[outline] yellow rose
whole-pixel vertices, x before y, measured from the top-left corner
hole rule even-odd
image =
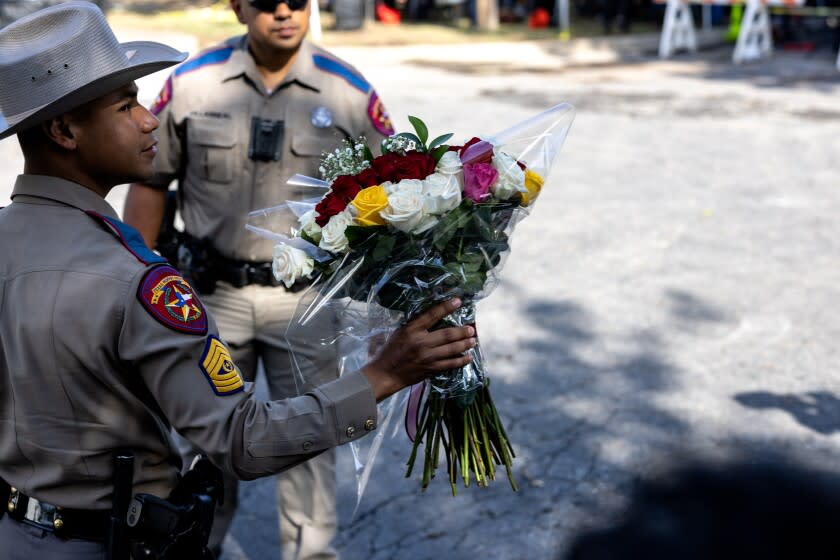
[[[521,194],[521,206],[527,206],[536,199],[539,194],[544,183],[544,179],[538,174],[530,170],[525,170],[525,187],[527,192]]]
[[[351,203],[357,210],[356,224],[360,226],[365,226],[386,225],[386,221],[380,216],[380,212],[388,206],[388,199],[385,190],[381,185],[377,185],[363,189],[359,192]]]

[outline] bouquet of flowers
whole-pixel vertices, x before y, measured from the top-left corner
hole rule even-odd
[[[363,138],[346,140],[342,148],[322,156],[320,170],[323,180],[295,175],[289,183],[326,189],[326,194],[304,201],[289,201],[281,206],[251,212],[248,229],[275,241],[274,275],[288,287],[304,278],[316,277],[293,322],[304,326],[315,315],[332,306],[343,323],[321,343],[338,345],[342,337],[356,342],[338,354],[348,367],[359,367],[388,332],[442,300],[458,296],[464,304],[439,326],[475,325],[475,303],[492,290],[510,247],[510,233],[538,198],[553,160],[558,154],[573,119],[573,107],[563,103],[491,137],[470,139],[462,144],[450,144],[451,133],[431,139],[426,125],[418,118],[408,117],[415,131],[397,134],[383,141],[377,157]],[[480,343],[470,350],[473,360],[468,366],[442,373],[410,390],[406,412],[406,430],[412,442],[406,477],[414,471],[421,443],[423,447],[422,489],[426,488],[444,459],[453,496],[459,475],[467,487],[473,478],[480,487],[494,479],[497,466],[504,466],[512,488],[517,489],[512,472],[513,449],[489,391],[490,384]]]

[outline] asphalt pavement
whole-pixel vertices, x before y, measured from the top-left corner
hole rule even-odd
[[[502,478],[488,488],[466,488],[454,499],[442,479],[421,494],[418,479],[402,477],[410,446],[401,431],[388,430],[366,491],[357,507],[354,461],[347,447],[339,455],[340,552],[348,560],[515,558],[553,558],[579,529],[608,518],[622,503],[635,476],[653,476],[677,457],[693,454],[716,457],[769,452],[827,467],[840,461],[839,313],[840,291],[840,192],[837,188],[840,151],[840,77],[832,52],[778,53],[769,61],[737,67],[730,63],[731,47],[723,46],[661,62],[642,49],[544,43],[333,49],[357,66],[376,87],[399,129],[407,129],[409,113],[424,118],[433,135],[452,131],[457,139],[495,132],[556,103],[568,100],[578,108],[577,117],[561,157],[531,215],[518,226],[500,286],[479,307],[478,326],[493,382],[493,392],[517,454],[514,471],[521,490],[515,494]],[[245,483],[226,558],[279,558],[272,480]],[[14,139],[0,142],[2,201],[21,165]],[[145,102],[155,97],[161,76],[139,84]],[[120,211],[125,190],[118,187],[109,198]],[[188,37],[161,38],[190,49]]]

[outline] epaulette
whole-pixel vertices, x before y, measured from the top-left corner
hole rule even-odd
[[[117,237],[122,244],[137,260],[146,265],[162,263],[167,263],[166,259],[155,253],[147,247],[140,234],[136,229],[118,220],[113,219],[91,210],[84,212]]]
[[[365,94],[369,93],[371,86],[358,72],[344,63],[330,57],[325,56],[321,54],[313,54],[313,62],[317,68],[325,72],[333,74],[342,78],[352,86],[358,89]]]
[[[185,62],[176,68],[174,72],[174,76],[178,77],[206,66],[224,63],[230,58],[234,50],[233,46],[225,46],[214,48],[201,53],[196,57]]]

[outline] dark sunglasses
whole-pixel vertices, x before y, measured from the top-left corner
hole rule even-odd
[[[258,10],[264,12],[275,13],[277,6],[281,3],[286,3],[290,10],[301,10],[305,8],[309,0],[248,0],[251,5]]]

